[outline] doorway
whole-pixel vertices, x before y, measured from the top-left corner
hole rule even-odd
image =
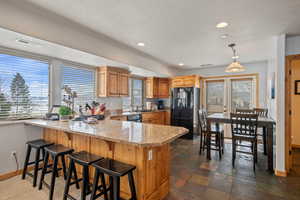
[[[285,84],[286,90],[285,94],[286,99],[285,108],[285,121],[286,127],[285,125],[286,150],[285,155],[286,153],[286,168],[289,173],[291,169],[295,169],[295,165],[299,164],[295,158],[299,158],[300,142],[300,55],[286,56],[286,80]]]
[[[205,78],[203,84],[203,106],[209,114],[218,113],[224,113],[228,114],[231,112],[235,111],[236,108],[250,109],[258,106],[258,74],[251,74],[249,75],[241,75],[229,76],[211,77]],[[224,125],[224,133],[226,138],[231,138],[230,125]]]

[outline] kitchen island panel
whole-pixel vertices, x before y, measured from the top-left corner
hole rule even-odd
[[[91,136],[66,132],[61,130],[57,130],[49,128],[44,128],[43,136],[45,140],[53,142],[74,148],[75,151],[80,151],[84,150],[94,154],[113,159],[136,166],[137,168],[134,172],[134,178],[138,199],[143,200],[153,200],[162,199],[169,193],[169,178],[170,156],[170,148],[168,143],[161,146],[149,147],[145,147],[109,141]],[[121,196],[124,198],[130,198],[130,192],[128,184],[128,176],[121,177]],[[77,172],[81,178],[81,168],[77,168]],[[94,170],[91,170],[90,176],[92,181]]]

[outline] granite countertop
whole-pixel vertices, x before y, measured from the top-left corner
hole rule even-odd
[[[144,111],[136,112],[126,112],[118,111],[114,111],[109,114],[110,117],[125,116],[127,116],[139,114],[148,113],[157,112],[161,112],[170,111],[170,109],[164,109],[160,110],[155,110],[143,112]]]
[[[83,122],[77,121],[62,122],[62,121],[35,120],[27,120],[24,124],[31,125],[45,128],[49,128],[77,134],[85,135],[94,137],[109,141],[129,144],[146,147],[147,146],[158,146],[169,143],[181,136],[189,132],[187,128],[163,125],[148,124],[126,121],[122,121],[112,120],[106,119],[101,121],[97,124],[87,124]]]

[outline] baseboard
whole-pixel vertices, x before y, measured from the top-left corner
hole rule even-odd
[[[0,181],[2,181],[13,177],[18,175],[22,174],[23,170],[24,169],[22,169],[14,171],[1,174],[0,175]],[[34,169],[34,166],[29,166],[27,170],[30,171]]]
[[[287,177],[287,173],[288,172],[284,171],[275,170],[275,175],[278,176],[283,177]]]

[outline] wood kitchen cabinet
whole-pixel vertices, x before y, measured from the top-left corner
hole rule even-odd
[[[129,71],[125,69],[115,67],[103,66],[104,67],[99,67],[97,70],[97,96],[100,97],[109,97],[128,96],[129,94]]]
[[[171,114],[170,110],[167,110],[165,113],[165,123],[163,124],[167,125],[171,125]]]
[[[150,112],[146,113],[143,113],[142,116],[142,122],[144,123],[159,124],[164,124],[164,112]]]
[[[173,77],[171,81],[171,86],[172,88],[185,87],[198,87],[199,89],[200,85],[200,77],[197,75],[191,75],[187,76],[181,76]]]
[[[167,78],[150,77],[145,80],[145,84],[146,98],[169,98],[169,79]]]

